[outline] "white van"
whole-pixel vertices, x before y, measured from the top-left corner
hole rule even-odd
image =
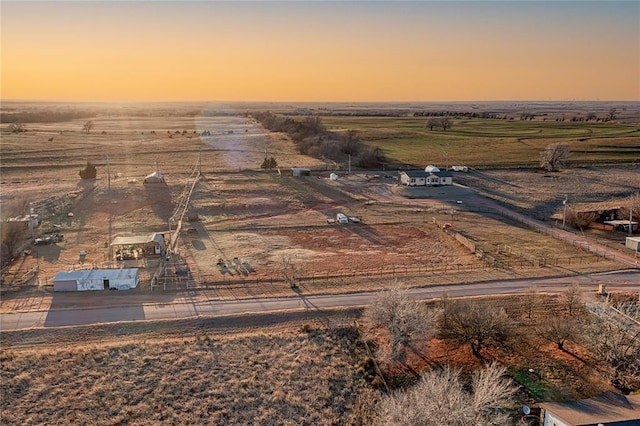
[[[341,224],[346,224],[349,222],[347,216],[342,213],[337,213],[336,217],[336,221]]]

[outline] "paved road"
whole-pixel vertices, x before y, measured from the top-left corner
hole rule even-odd
[[[127,321],[160,320],[216,316],[250,313],[265,313],[286,310],[318,310],[326,308],[363,306],[371,302],[376,293],[373,292],[334,295],[312,296],[299,295],[295,297],[251,299],[236,301],[199,301],[161,304],[151,303],[130,306],[116,306],[86,309],[72,309],[17,313],[0,314],[0,330],[5,331],[34,328],[70,326]],[[578,282],[587,291],[595,291],[600,283],[606,283],[609,290],[620,290],[640,292],[640,273],[636,271],[623,271],[615,273],[586,275],[575,277],[494,281],[481,283],[423,287],[409,290],[410,296],[423,300],[440,297],[445,290],[452,297],[522,293],[532,286],[536,287],[542,292],[562,292],[571,282]]]

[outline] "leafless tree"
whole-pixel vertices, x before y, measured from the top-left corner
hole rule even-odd
[[[566,163],[570,156],[570,148],[568,144],[564,143],[552,143],[541,153],[540,162],[541,167],[545,168],[549,171],[558,171],[560,167]]]
[[[582,292],[578,283],[574,282],[567,287],[562,296],[562,303],[566,308],[570,316],[572,316],[582,311],[584,307]]]
[[[632,220],[638,221],[640,218],[640,192],[630,197],[624,202],[624,206],[619,210],[619,217],[625,219],[632,218]]]
[[[289,253],[285,253],[281,255],[280,264],[280,271],[283,278],[285,282],[289,284],[291,288],[297,288],[297,281],[299,277],[302,270],[302,265],[295,261],[295,257]]]
[[[21,133],[26,131],[25,126],[21,123],[10,123],[7,128],[8,132],[13,133]]]
[[[439,306],[441,310],[442,314],[442,323],[445,328],[448,324],[447,319],[447,314],[450,310],[451,308],[452,300],[449,296],[447,292],[443,292],[441,297],[440,300]]]
[[[431,371],[423,375],[418,384],[406,390],[399,391],[384,398],[379,405],[379,415],[377,421],[378,425],[418,425],[422,426],[441,425],[459,426],[476,425],[504,425],[515,424],[505,411],[512,406],[512,397],[517,389],[509,379],[503,377],[506,369],[493,364],[474,373],[472,380],[471,391],[467,391],[459,371],[454,371],[446,367],[440,371]]]
[[[28,228],[25,222],[14,222],[2,221],[0,224],[0,251],[2,252],[0,256],[1,260],[3,266],[13,259],[18,249],[27,236],[28,232]]]
[[[379,346],[378,353],[381,360],[404,363],[406,362],[406,354],[407,348],[413,347],[417,341],[425,340],[435,333],[436,324],[439,313],[438,309],[428,309],[423,303],[410,299],[405,291],[396,286],[390,289],[379,293],[372,304],[365,309],[363,316],[366,336],[370,339],[376,340]]]
[[[567,340],[575,341],[580,335],[578,323],[576,322],[575,318],[568,318],[557,315],[553,315],[543,319],[536,328],[537,334],[544,339],[557,345],[558,350],[564,350],[564,345]]]
[[[617,111],[615,107],[613,107],[609,110],[608,114],[608,118],[611,122],[612,121],[616,119]]]
[[[441,122],[440,118],[434,117],[432,117],[427,120],[425,127],[428,127],[430,131],[434,131],[432,130],[436,127],[441,127]]]
[[[94,123],[91,119],[84,124],[82,129],[85,133],[89,134],[94,127]]]
[[[573,209],[567,206],[567,209],[565,219],[567,224],[577,229],[584,230],[582,229],[587,228],[597,220],[598,216],[597,212],[580,212]]]
[[[512,323],[503,308],[481,305],[477,302],[461,301],[453,302],[447,314],[447,327],[440,330],[444,337],[449,338],[462,344],[469,344],[475,356],[482,359],[481,350],[488,344],[499,344],[503,342],[511,335]]]
[[[523,296],[521,300],[521,305],[529,321],[533,318],[533,313],[540,303],[540,296],[536,287],[530,287]]]
[[[594,357],[611,368],[609,378],[614,385],[624,388],[637,388],[640,384],[640,327],[636,326],[631,327],[625,322],[614,316],[606,306],[599,304],[589,305],[590,316],[584,327],[582,338]]]
[[[453,123],[452,124],[452,120],[448,117],[442,117],[440,121],[443,131],[445,131],[451,128]]]

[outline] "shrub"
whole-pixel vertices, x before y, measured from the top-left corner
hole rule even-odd
[[[95,166],[88,161],[84,169],[80,170],[79,174],[82,180],[83,179],[95,179],[97,175],[97,170]]]

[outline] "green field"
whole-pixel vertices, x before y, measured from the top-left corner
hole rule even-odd
[[[540,153],[548,144],[555,142],[565,142],[570,145],[572,153],[571,161],[576,164],[613,163],[637,162],[640,158],[640,127],[611,123],[467,119],[453,120],[453,127],[445,132],[440,129],[430,130],[424,126],[428,118],[368,117],[323,117],[323,122],[328,130],[340,133],[349,130],[355,130],[362,141],[368,145],[381,148],[388,158],[402,164],[421,166],[428,164],[496,167],[503,166],[534,166],[538,164]]]

